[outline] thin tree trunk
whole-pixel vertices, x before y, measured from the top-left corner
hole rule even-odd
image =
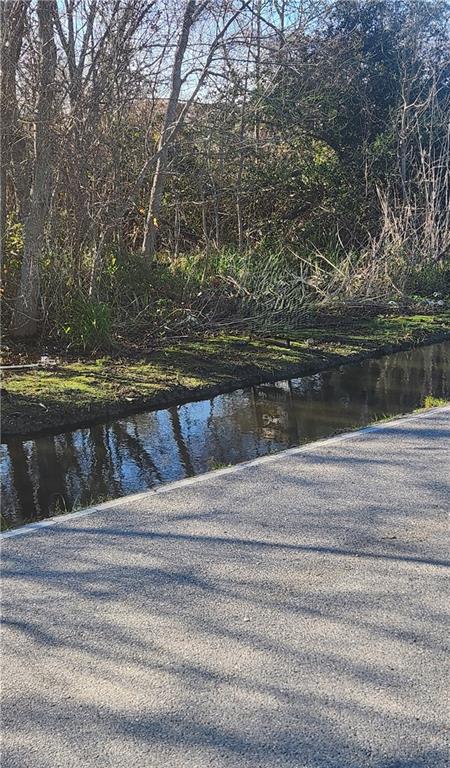
[[[152,260],[155,252],[156,237],[167,171],[169,152],[169,144],[167,140],[167,135],[175,122],[182,83],[182,67],[191,28],[194,21],[196,9],[196,0],[189,0],[185,10],[181,32],[175,54],[171,82],[171,90],[166,109],[163,126],[158,145],[159,154],[154,175],[143,238],[142,252],[145,257]]]
[[[15,300],[12,324],[12,334],[17,337],[30,337],[37,333],[40,296],[39,271],[45,228],[51,198],[53,149],[50,127],[54,106],[54,86],[57,56],[56,46],[54,40],[53,15],[56,9],[56,0],[39,0],[37,7],[40,41],[40,73],[39,92],[36,112],[34,134],[34,170],[29,213],[24,224],[24,247],[19,292]]]
[[[186,6],[180,37],[177,46],[172,73],[172,82],[171,91],[167,106],[163,127],[156,154],[149,162],[156,161],[156,166],[145,227],[142,248],[142,254],[151,260],[154,255],[157,229],[168,166],[169,149],[177,133],[183,125],[185,118],[206,78],[215,53],[224,38],[226,33],[240,14],[249,6],[251,0],[244,2],[230,17],[217,34],[209,47],[209,51],[195,87],[177,117],[177,110],[181,88],[183,81],[181,74],[182,66],[188,42],[189,34],[193,24],[207,5],[206,1],[197,3],[193,0],[189,0]]]
[[[23,212],[24,198],[23,182],[24,178],[23,167],[25,144],[23,135],[19,126],[16,87],[17,66],[20,56],[25,28],[26,15],[30,0],[11,0],[0,5],[1,53],[1,162],[0,193],[2,256],[7,218],[7,194],[8,178],[13,168],[13,179],[16,201],[16,208],[20,219]]]
[[[256,48],[255,71],[255,83],[258,101],[256,114],[255,115],[255,121],[254,132],[256,155],[256,162],[258,162],[258,152],[260,137],[259,98],[260,100],[261,70],[261,0],[256,0]]]
[[[249,41],[244,78],[244,88],[241,109],[239,132],[239,160],[236,187],[236,209],[237,223],[238,245],[238,250],[242,252],[244,245],[244,231],[242,205],[242,180],[244,169],[245,160],[244,149],[244,142],[246,126],[246,113],[248,93],[249,66],[250,64],[251,48],[253,41],[253,30]]]

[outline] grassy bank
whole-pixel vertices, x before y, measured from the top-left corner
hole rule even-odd
[[[144,409],[158,407],[212,395],[246,385],[275,379],[312,373],[336,365],[450,336],[450,314],[432,316],[413,316],[381,317],[351,323],[312,327],[290,334],[289,339],[250,338],[244,335],[222,335],[168,345],[141,359],[112,358],[61,360],[53,369],[29,369],[5,371],[2,384],[2,429],[4,438],[15,434],[30,435],[48,429],[63,429]]]

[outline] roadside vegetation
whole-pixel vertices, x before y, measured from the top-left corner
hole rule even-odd
[[[448,401],[442,398],[435,397],[431,395],[429,395],[424,398],[423,405],[423,409],[426,410],[432,408],[445,406],[449,404]]]
[[[349,0],[297,0],[199,3],[194,1],[76,0],[64,4],[51,0],[13,0],[2,4],[2,163],[3,329],[7,346],[30,338],[35,348],[50,344],[69,352],[148,348],[165,338],[188,338],[201,332],[234,329],[264,333],[302,327],[306,315],[340,308],[343,316],[355,306],[424,313],[448,307],[450,220],[448,172],[449,136],[448,5],[440,0]]]

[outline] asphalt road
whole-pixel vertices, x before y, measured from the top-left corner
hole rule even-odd
[[[315,444],[230,471],[223,471],[108,505],[86,516],[70,517],[3,539],[3,737],[2,768],[186,768],[254,768],[272,766],[304,768],[440,768],[448,764],[445,738],[448,664],[446,658],[446,512],[449,508],[450,448],[450,409],[439,409],[340,440]]]

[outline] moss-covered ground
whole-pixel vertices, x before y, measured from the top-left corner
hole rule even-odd
[[[441,338],[450,333],[450,314],[433,315],[392,316],[331,326],[308,327],[301,331],[289,332],[289,338],[253,338],[243,335],[219,335],[168,345],[151,353],[139,360],[122,357],[109,357],[62,360],[52,369],[28,369],[4,371],[2,385],[2,422],[4,435],[35,433],[44,429],[62,429],[102,418],[114,417],[136,410],[172,404],[271,379],[306,374],[348,361]]]

